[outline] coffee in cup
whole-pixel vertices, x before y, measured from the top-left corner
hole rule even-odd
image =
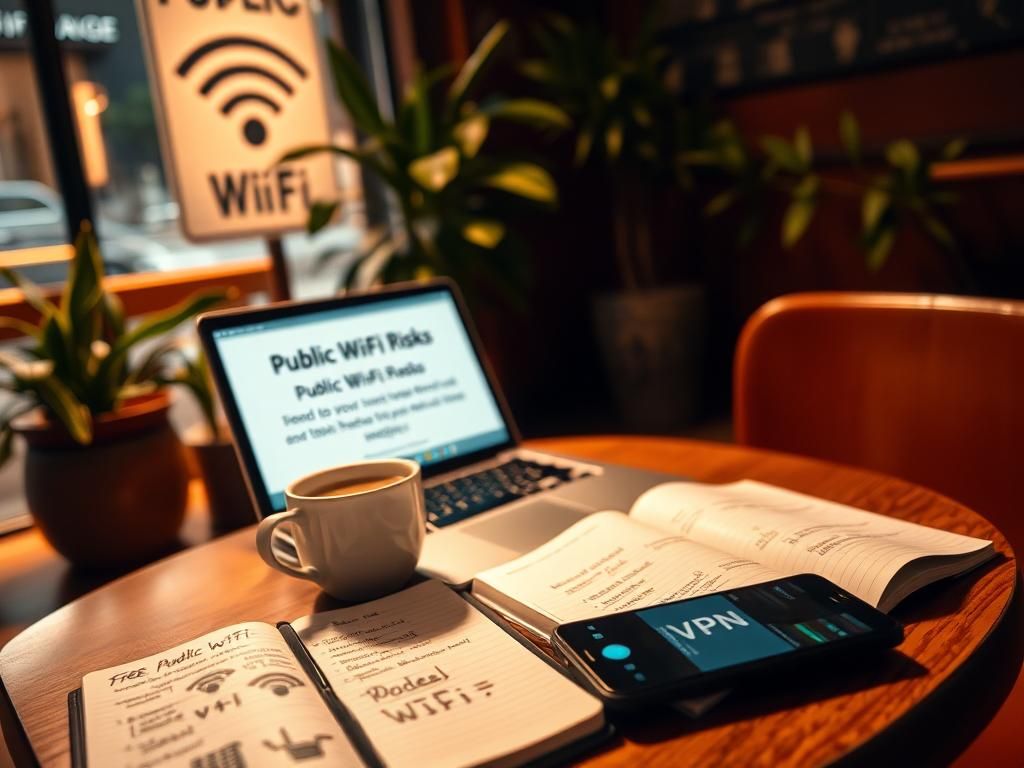
[[[357,477],[339,484],[333,483],[321,489],[313,491],[311,495],[321,497],[344,496],[358,493],[362,493],[395,484],[404,478],[400,475],[390,475],[388,476],[379,476]]]
[[[363,601],[392,592],[403,586],[414,573],[425,535],[426,516],[420,467],[416,462],[404,459],[385,459],[348,464],[310,474],[292,483],[284,490],[288,509],[265,518],[257,528],[257,549],[262,559],[273,568],[285,574],[313,581],[331,595],[345,601]],[[272,546],[273,534],[280,524],[287,524],[300,560],[297,566],[278,557]]]

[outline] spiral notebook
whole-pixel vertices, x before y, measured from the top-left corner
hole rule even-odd
[[[556,665],[440,582],[428,581],[382,599],[276,625],[257,622],[236,623],[149,656],[88,674],[69,699],[74,766],[96,768],[243,768],[305,765],[356,766],[509,766],[567,760],[605,739],[610,734],[601,703],[569,680]]]

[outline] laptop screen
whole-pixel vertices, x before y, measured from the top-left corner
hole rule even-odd
[[[209,334],[251,451],[250,472],[256,469],[273,511],[285,509],[284,488],[301,476],[339,464],[359,460],[398,456],[414,459],[425,468],[466,455],[509,444],[511,435],[451,292],[444,288],[322,308],[279,316],[256,314],[251,322],[216,328]]]

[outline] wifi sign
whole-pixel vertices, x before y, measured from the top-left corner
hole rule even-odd
[[[331,144],[332,138],[322,69],[323,43],[320,35],[319,0],[136,0],[161,127],[159,134],[167,168],[181,212],[182,230],[190,240],[206,241],[238,237],[270,236],[304,228],[313,200],[339,197],[334,163],[330,157],[308,157],[281,164],[278,159],[297,147]]]
[[[296,87],[288,80],[296,76],[301,80],[307,79],[307,70],[289,54],[273,44],[247,36],[234,36],[215,39],[198,46],[183,59],[176,71],[179,77],[188,78],[193,69],[207,58],[227,50],[244,52],[261,51],[270,54],[276,66],[272,68],[252,61],[226,64],[202,81],[198,90],[201,96],[215,100],[220,98],[219,110],[227,119],[239,108],[251,106],[277,114],[282,111],[282,101],[294,95]],[[243,138],[252,146],[262,145],[267,140],[268,132],[264,119],[259,116],[249,116],[242,125]]]

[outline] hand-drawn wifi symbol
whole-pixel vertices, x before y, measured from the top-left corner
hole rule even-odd
[[[209,672],[198,678],[189,685],[186,690],[190,691],[194,689],[197,689],[205,693],[216,693],[228,678],[235,671],[230,669],[222,669]]]
[[[303,686],[303,683],[298,678],[286,673],[274,672],[276,673],[267,673],[252,680],[248,685],[260,688],[270,688],[273,693],[278,696],[284,696],[288,695],[290,688]]]
[[[233,63],[219,69],[209,76],[199,87],[199,94],[208,98],[222,84],[226,87],[235,83],[235,77],[257,78],[261,86],[274,86],[257,88],[242,86],[223,101],[219,110],[226,118],[242,105],[257,104],[277,114],[281,112],[282,106],[276,98],[279,90],[286,97],[294,96],[294,86],[285,78],[286,72],[276,72],[264,64],[250,61],[242,63]],[[182,60],[175,73],[185,80],[193,68],[208,56],[227,48],[241,48],[262,51],[276,58],[278,64],[283,64],[303,80],[308,78],[307,70],[292,56],[271,43],[247,36],[229,36],[214,39],[199,45]],[[264,143],[268,135],[268,129],[261,117],[251,116],[243,123],[242,132],[245,139],[251,146],[258,146]]]

